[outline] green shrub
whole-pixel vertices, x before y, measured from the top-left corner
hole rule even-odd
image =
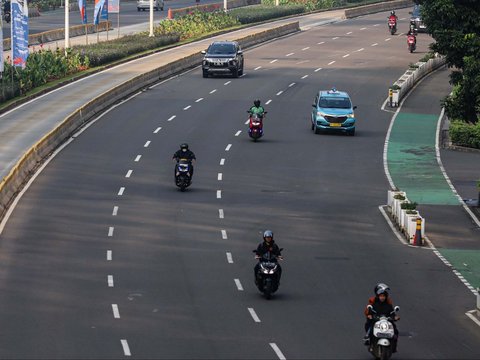
[[[449,130],[449,133],[452,143],[456,145],[474,148],[480,149],[480,122],[478,122],[474,125],[458,120],[456,120],[451,122]]]
[[[263,21],[270,19],[291,15],[303,13],[307,10],[304,5],[298,5],[292,4],[294,5],[271,6],[273,5],[259,5],[251,6],[240,8],[233,9],[228,13],[237,19],[240,23],[245,24]]]
[[[431,52],[428,53],[419,60],[419,62],[426,62],[431,59],[435,58],[435,53]]]
[[[401,203],[401,209],[408,210],[415,210],[418,204],[415,202],[411,203],[413,202],[406,201],[406,202]]]

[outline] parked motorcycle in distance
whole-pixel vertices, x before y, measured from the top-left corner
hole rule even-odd
[[[378,316],[372,306],[371,304],[367,306],[375,321],[373,327],[373,333],[371,337],[371,342],[368,351],[377,359],[383,360],[387,360],[391,358],[392,354],[392,342],[395,335],[394,327],[393,323],[395,315],[400,309],[398,306],[395,306],[394,310],[388,317],[383,315],[382,316]]]
[[[411,54],[412,53],[416,50],[416,37],[413,35],[408,35],[407,38],[407,42],[408,48]]]
[[[388,18],[388,25],[391,35],[394,35],[397,31],[397,25],[396,20]]]
[[[277,256],[270,252],[266,252],[263,256],[256,255],[255,258],[259,260],[258,267],[256,274],[255,281],[256,285],[260,292],[262,292],[267,300],[271,299],[272,294],[278,290],[280,279],[281,271]],[[256,254],[256,249],[252,251]],[[283,251],[282,247],[279,251]]]
[[[192,166],[191,162],[186,159],[179,159],[175,166],[175,182],[177,187],[179,187],[182,192],[191,185],[192,175]]]
[[[263,136],[263,120],[267,112],[265,111],[262,115],[256,114],[252,114],[248,111],[246,111],[250,114],[249,121],[249,128],[248,133],[250,138],[252,138],[255,142],[260,138]]]

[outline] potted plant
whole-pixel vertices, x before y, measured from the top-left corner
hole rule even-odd
[[[400,204],[399,225],[401,230],[406,232],[406,229],[408,222],[410,214],[408,215],[407,216],[407,211],[412,212],[412,211],[416,211],[417,203],[408,201],[404,201]]]
[[[393,196],[392,207],[392,217],[395,219],[397,219],[400,211],[400,204],[407,199],[406,197],[406,193],[404,192],[400,192]]]

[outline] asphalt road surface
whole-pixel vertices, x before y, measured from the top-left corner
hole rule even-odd
[[[464,315],[475,306],[472,294],[430,250],[405,247],[394,236],[377,207],[386,203],[388,184],[383,168],[383,148],[391,114],[381,110],[388,86],[427,50],[430,41],[425,34],[418,37],[418,53],[409,54],[404,35],[389,36],[385,22],[386,12],[308,30],[246,51],[245,77],[203,79],[198,68],[138,94],[104,115],[55,157],[23,196],[0,238],[0,358],[132,358],[269,359],[371,359],[362,343],[364,318],[363,309],[377,281],[389,283],[393,299],[401,308],[399,352],[394,359],[471,359],[480,358],[480,328]],[[334,87],[348,91],[357,108],[357,136],[314,135],[308,123],[316,90]],[[278,245],[284,248],[283,276],[279,292],[267,302],[253,285],[254,250],[265,228],[273,230]],[[172,155],[181,142],[188,142],[198,158],[192,187],[182,194],[174,185]],[[268,112],[264,127],[265,136],[255,144],[247,137],[246,112],[254,98],[261,98]],[[407,29],[408,10],[400,11],[400,32]]]

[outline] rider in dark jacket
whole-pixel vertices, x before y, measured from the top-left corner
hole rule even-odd
[[[180,145],[180,149],[175,152],[172,159],[178,162],[181,159],[186,159],[189,161],[191,170],[191,176],[193,176],[193,171],[194,171],[192,162],[195,162],[196,158],[194,153],[190,150],[187,143],[183,143]]]
[[[259,244],[255,252],[256,253],[256,257],[260,259],[263,255],[269,252],[274,255],[279,259],[283,259],[281,253],[280,249],[273,239],[273,232],[269,230],[266,230],[263,235],[263,242]],[[261,264],[257,263],[254,269],[255,281],[257,284],[257,274]],[[278,281],[280,281],[282,270],[278,263]]]

